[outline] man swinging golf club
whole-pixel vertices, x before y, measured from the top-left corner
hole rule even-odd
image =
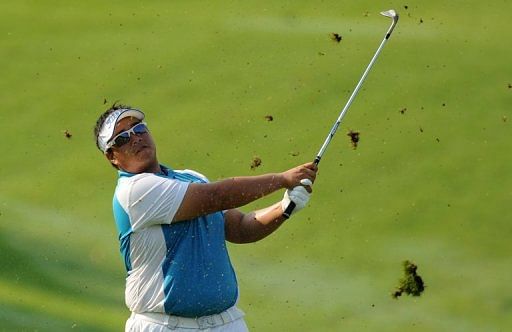
[[[236,177],[210,183],[203,175],[191,170],[176,170],[158,163],[155,144],[146,124],[144,112],[127,106],[115,105],[99,117],[94,131],[97,146],[118,171],[119,177],[113,200],[113,209],[120,242],[120,248],[127,273],[125,297],[126,304],[132,313],[126,324],[126,331],[190,331],[207,329],[211,331],[248,331],[241,311],[236,306],[239,295],[236,276],[228,255],[225,241],[236,243],[248,243],[261,240],[276,230],[288,218],[283,213],[292,201],[295,206],[293,214],[305,207],[310,197],[311,187],[316,177],[317,166],[313,163],[306,163],[283,172],[247,177]],[[280,189],[287,189],[282,200],[266,208],[248,213],[236,209]]]
[[[156,156],[156,148],[144,120],[145,116],[141,111],[121,105],[115,105],[99,117],[94,131],[97,145],[113,166],[119,170],[119,178],[113,201],[114,215],[119,234],[121,251],[128,274],[126,281],[126,303],[132,314],[126,324],[126,331],[190,331],[207,329],[212,332],[227,331],[247,331],[242,311],[237,308],[238,292],[237,280],[226,249],[225,240],[235,243],[246,243],[261,240],[273,232],[289,217],[300,210],[307,204],[320,160],[378,55],[389,38],[398,20],[398,15],[393,9],[380,13],[392,19],[391,25],[353,92],[332,128],[314,161],[283,172],[250,177],[237,177],[211,183],[202,175],[192,170],[177,171],[160,164]],[[282,200],[264,209],[244,214],[236,208],[283,188],[287,189]]]

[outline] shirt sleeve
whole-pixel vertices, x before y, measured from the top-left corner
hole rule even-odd
[[[122,189],[117,191],[117,197],[127,212],[129,217],[132,231],[158,224],[170,224],[183,200],[185,194],[189,184],[188,182],[176,180],[145,173],[133,177]]]
[[[209,183],[209,179],[204,175],[196,171],[188,169],[184,169],[186,170],[180,171],[180,172],[193,175],[194,176],[200,179],[206,183]],[[222,210],[223,215],[229,210]]]
[[[182,171],[179,171],[186,174],[188,174],[192,175],[206,183],[209,183],[209,179],[204,175],[196,171],[188,169],[186,169]]]

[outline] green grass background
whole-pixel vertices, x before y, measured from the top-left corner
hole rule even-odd
[[[512,89],[510,1],[206,1],[20,1],[0,2],[0,124],[2,154],[0,168],[0,331],[121,331],[129,314],[124,305],[124,274],[110,205],[117,174],[96,149],[91,131],[98,116],[116,99],[143,109],[158,146],[159,161],[175,168],[194,168],[214,180],[230,176],[280,171],[313,159],[391,22],[377,13],[394,7],[401,15],[398,26],[374,66],[323,159],[310,205],[262,243],[228,246],[239,280],[242,308],[251,331],[507,331],[512,329],[511,161]],[[414,260],[428,288],[421,297],[392,299],[390,295],[402,274],[401,261]],[[362,133],[358,149],[352,149],[346,133],[350,128]],[[280,192],[242,209],[247,211],[280,200]],[[249,166],[254,155],[262,158],[262,166],[252,171]],[[331,31],[344,36],[339,45],[328,38]]]

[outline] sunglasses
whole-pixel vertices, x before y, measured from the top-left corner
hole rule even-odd
[[[141,134],[146,133],[149,131],[147,127],[145,122],[140,122],[129,129],[120,133],[110,140],[106,147],[106,149],[108,149],[112,147],[116,147],[118,148],[124,145],[130,141],[131,135],[137,135]]]

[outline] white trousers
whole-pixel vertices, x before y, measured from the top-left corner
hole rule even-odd
[[[212,332],[248,332],[248,328],[243,318],[244,313],[236,307],[232,307],[222,313],[214,315],[195,318],[189,318],[169,315],[158,313],[143,313],[139,314],[133,313],[126,323],[125,332],[191,332],[195,331]]]

